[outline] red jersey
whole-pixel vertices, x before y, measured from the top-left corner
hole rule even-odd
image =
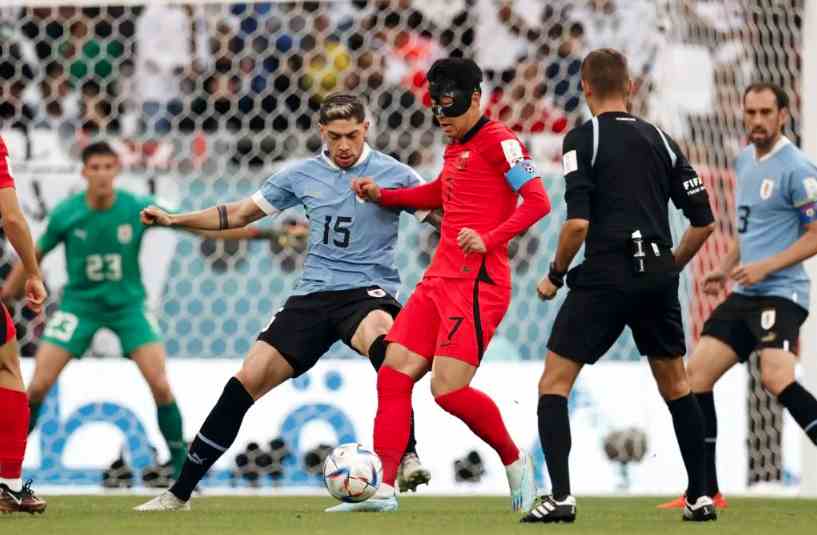
[[[524,231],[550,211],[550,204],[541,181],[529,159],[528,152],[512,131],[501,123],[483,117],[461,140],[448,145],[445,151],[443,169],[436,180],[426,185],[410,188],[381,190],[381,204],[388,206],[403,206],[425,209],[442,207],[444,212],[441,230],[441,240],[425,277],[475,278],[482,273],[497,285],[510,286],[511,282],[507,244],[512,237]],[[485,254],[465,254],[456,242],[461,228],[469,228],[479,232],[488,250]],[[525,201],[517,208],[520,193]]]
[[[4,141],[0,136],[0,189],[10,187],[14,188],[14,181],[12,176],[10,166],[8,162],[8,151]]]

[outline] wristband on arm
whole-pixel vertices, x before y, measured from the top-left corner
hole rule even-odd
[[[562,288],[564,285],[564,279],[567,272],[561,272],[557,271],[555,266],[555,262],[550,262],[550,269],[548,274],[548,278],[552,284],[558,288]]]

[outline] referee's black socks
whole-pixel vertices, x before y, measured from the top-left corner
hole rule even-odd
[[[703,417],[705,437],[706,460],[707,476],[707,484],[706,489],[709,496],[713,496],[719,492],[716,465],[717,418],[714,402],[713,391],[707,392],[699,392],[694,394],[698,401]]]
[[[792,416],[801,427],[813,443],[817,446],[817,399],[811,394],[796,381],[789,385],[779,394],[778,399],[783,406],[789,411]]]
[[[688,477],[687,499],[694,504],[700,496],[706,494],[707,487],[706,483],[707,465],[705,447],[705,435],[702,411],[694,394],[690,393],[678,399],[667,401],[668,408],[672,416],[674,428]]]
[[[233,443],[237,435],[245,414],[254,402],[252,397],[238,380],[234,377],[229,380],[224,389],[221,396],[211,411],[191,445],[179,478],[171,488],[170,492],[180,499],[185,501],[189,500],[192,493],[196,486],[216,461]]]
[[[389,344],[386,340],[386,335],[384,334],[377,337],[370,346],[369,351],[369,355],[370,361],[376,372],[379,371],[386,357],[386,352]],[[412,408],[409,439],[406,448],[405,453],[412,453],[416,454],[416,444],[414,418],[414,413]]]
[[[555,499],[560,501],[571,494],[568,459],[571,447],[571,436],[569,420],[567,398],[561,395],[543,394],[539,400],[537,413],[540,439],[552,486],[552,493]]]

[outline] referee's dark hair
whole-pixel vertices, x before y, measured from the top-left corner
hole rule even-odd
[[[111,156],[118,157],[118,155],[110,145],[107,142],[101,141],[99,142],[91,143],[84,148],[81,153],[81,161],[86,165],[92,156]]]
[[[771,91],[775,96],[776,103],[778,110],[787,109],[789,108],[789,96],[782,87],[774,83],[768,82],[754,82],[745,89],[743,96],[744,105],[746,97],[750,92],[761,92],[767,90]]]
[[[319,115],[319,124],[325,125],[335,120],[347,120],[354,119],[358,122],[364,122],[366,118],[365,106],[362,100],[357,96],[353,94],[344,92],[331,93],[326,97],[321,105]]]
[[[610,48],[592,50],[584,59],[581,66],[581,79],[588,84],[595,95],[601,99],[620,96],[624,97],[628,96],[630,79],[626,57],[617,50]]]

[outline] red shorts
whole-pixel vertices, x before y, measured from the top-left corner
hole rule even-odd
[[[0,345],[4,345],[16,337],[16,329],[13,320],[4,304],[0,303],[0,307],[2,308],[4,318],[0,318]]]
[[[479,365],[485,350],[510,303],[511,289],[495,285],[479,280],[432,277],[425,278],[420,282],[404,307],[398,315],[387,337],[387,341],[398,343],[428,359],[438,356],[451,357],[475,366]]]

